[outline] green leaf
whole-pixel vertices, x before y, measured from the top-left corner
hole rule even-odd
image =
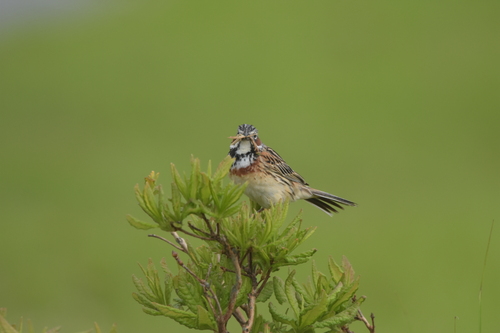
[[[352,266],[345,255],[342,259],[342,263],[344,274],[344,284],[348,285],[352,283],[353,282],[355,278],[355,274],[354,270]]]
[[[299,305],[297,299],[295,295],[295,289],[293,285],[293,281],[295,273],[296,273],[295,270],[292,270],[289,275],[285,282],[285,286],[284,288],[287,299],[290,306],[295,314],[295,318],[299,318],[299,312],[300,314]]]
[[[230,157],[228,154],[220,163],[217,168],[212,178],[213,182],[216,183],[223,179],[229,172],[231,166],[235,159]]]
[[[335,309],[337,308],[347,301],[352,298],[357,290],[359,285],[359,280],[358,280],[348,286],[346,286],[340,291],[344,294],[334,303],[332,308]]]
[[[308,297],[307,293],[300,283],[294,278],[292,279],[292,283],[295,289],[296,293],[300,294],[303,299],[308,303],[313,303],[314,301],[312,298]]]
[[[312,269],[312,279],[316,285],[317,285],[319,277],[319,273],[320,274],[317,269],[315,262],[315,260],[312,260],[312,265],[311,263]]]
[[[275,297],[281,305],[287,302],[287,298],[284,287],[284,283],[282,279],[274,275],[273,280],[273,286]]]
[[[153,303],[155,307],[161,314],[174,320],[183,325],[189,328],[199,329],[198,324],[198,316],[191,312],[181,310],[167,305],[163,305],[158,303]]]
[[[155,299],[154,295],[148,291],[144,284],[145,283],[134,275],[131,277],[133,278],[133,282],[136,288],[139,292],[142,295],[152,301],[156,300]]]
[[[330,255],[329,260],[329,267],[330,273],[333,279],[336,284],[340,282],[344,273],[343,271],[338,264],[334,261],[332,257]]]
[[[323,328],[328,327],[334,329],[350,323],[354,321],[360,306],[364,302],[365,298],[364,296],[358,299],[349,306],[343,311],[337,314],[328,320],[314,323],[313,326],[315,328]]]
[[[130,215],[127,215],[127,220],[131,226],[135,227],[136,229],[149,230],[147,229],[157,228],[158,226],[159,225],[147,222],[146,222],[139,220]]]
[[[317,321],[317,320],[323,313],[327,311],[327,300],[326,293],[323,291],[320,298],[317,302],[315,306],[309,309],[306,313],[301,316],[300,325],[303,328],[308,326],[312,324]]]
[[[137,302],[145,307],[149,308],[154,309],[153,302],[152,302],[145,297],[144,295],[140,294],[134,292],[133,294],[132,292],[132,296]]]
[[[18,333],[8,322],[4,317],[4,316],[0,314],[0,332],[3,333]]]
[[[192,199],[196,199],[197,195],[198,187],[198,183],[200,171],[200,160],[191,156],[191,166],[190,188],[189,199],[194,200]]]
[[[176,220],[180,220],[181,214],[181,194],[175,182],[174,181],[171,185],[171,195],[172,209]]]
[[[197,284],[195,286],[191,281],[191,276],[183,271],[181,271],[174,279],[176,278],[176,292],[178,296],[182,299],[192,312],[197,312],[197,306],[201,304],[202,302],[201,286]]]
[[[172,162],[171,165],[171,171],[172,177],[179,190],[185,199],[187,200],[189,196],[189,194],[186,183],[184,181],[177,170],[174,164]]]
[[[330,293],[329,292],[328,299],[328,304],[329,308],[333,309],[332,315],[336,314],[335,313],[336,308],[332,306],[338,301],[337,297],[342,289],[343,287],[343,283],[341,282],[340,281]]]
[[[146,183],[144,188],[143,197],[146,206],[150,216],[157,222],[161,221],[161,216],[159,208],[157,204],[156,199],[154,192],[149,183]]]
[[[211,197],[210,186],[209,184],[211,181],[208,175],[204,173],[201,174],[202,178],[200,193],[200,198],[201,202],[205,205],[209,205]]]
[[[215,331],[216,331],[217,327],[216,323],[212,315],[204,308],[200,306],[198,306],[198,313],[197,311],[198,317],[198,329],[202,330],[206,330],[209,329]]]
[[[144,307],[142,309],[144,313],[148,314],[149,315],[158,316],[163,315],[162,313],[154,308],[150,308]]]
[[[281,323],[287,324],[295,327],[295,323],[294,319],[284,314],[280,313],[276,307],[270,302],[268,306],[269,307],[269,311],[273,319],[274,320]]]
[[[272,296],[273,292],[273,283],[272,283],[269,281],[268,281],[257,298],[256,302],[265,302]]]

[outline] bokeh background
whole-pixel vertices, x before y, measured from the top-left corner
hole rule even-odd
[[[480,319],[478,296],[482,272],[485,268],[482,302],[483,333],[497,330],[500,271],[500,25],[500,1],[254,1],[250,2],[118,1],[95,2],[82,0],[68,5],[61,1],[1,2],[0,31],[0,306],[8,308],[8,319],[30,318],[38,329],[62,325],[62,332],[83,331],[96,321],[106,330],[115,322],[120,332],[189,332],[169,319],[147,316],[132,298],[131,274],[141,275],[137,264],[166,257],[175,272],[168,246],[127,225],[126,213],[145,218],[135,201],[132,187],[152,170],[160,172],[163,185],[170,184],[169,163],[187,171],[191,154],[216,163],[227,154],[229,142],[239,123],[256,125],[264,142],[278,151],[311,185],[360,203],[331,218],[306,203],[293,203],[293,215],[303,208],[304,224],[318,226],[318,231],[302,249],[317,248],[316,261],[321,270],[327,271],[327,258],[347,256],[362,279],[359,293],[369,297],[363,306],[365,314],[375,312],[379,332],[454,332],[479,332]],[[497,220],[486,266],[484,260],[492,220]],[[299,271],[304,278],[309,274],[310,264]],[[366,331],[359,323],[351,328],[358,332]]]

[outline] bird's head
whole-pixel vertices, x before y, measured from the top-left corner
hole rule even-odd
[[[262,143],[258,135],[258,130],[254,126],[247,124],[243,124],[238,127],[237,135],[229,137],[232,141],[230,146],[230,150],[229,154],[233,157],[236,155],[242,155],[252,153],[258,154],[262,148]]]

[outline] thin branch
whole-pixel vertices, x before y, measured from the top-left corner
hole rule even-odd
[[[210,222],[207,218],[205,214],[203,213],[202,212],[201,216],[207,226],[207,227],[212,235],[214,234],[214,232]]]
[[[232,270],[222,266],[220,266],[220,269],[224,272],[228,272],[236,274],[236,271],[234,270]],[[251,275],[243,271],[241,271],[241,275],[251,278]]]
[[[241,268],[239,264],[238,256],[233,252],[230,245],[225,239],[220,239],[226,247],[227,251],[228,251],[229,257],[233,263],[235,269],[235,273],[236,281],[231,290],[229,303],[228,305],[226,314],[223,317],[224,322],[227,323],[233,312],[235,308],[236,301],[238,293],[241,288],[242,284],[242,275]]]
[[[177,232],[172,232],[171,234],[175,239],[178,244],[183,248],[185,253],[189,253],[188,246],[185,240],[178,235]]]
[[[213,298],[216,303],[218,307],[218,315],[216,312],[211,302],[208,302],[213,313],[216,316],[222,315],[222,308],[216,294],[215,293],[208,282],[205,280],[200,278],[192,271],[186,266],[175,251],[172,251],[172,255],[179,265],[183,268],[200,283],[204,290],[205,295],[207,298]],[[210,295],[207,295],[209,291]]]
[[[249,298],[247,310],[248,315],[248,319],[246,323],[242,326],[242,332],[246,333],[251,332],[254,323],[255,315],[256,298],[257,298],[255,287],[255,286],[256,285],[252,286],[252,291],[248,294]]]
[[[260,286],[258,290],[257,291],[257,297],[258,297],[267,283],[271,275],[271,269],[268,269],[265,276],[259,281]]]
[[[356,315],[355,319],[362,321],[368,329],[370,333],[375,333],[375,323],[374,321],[375,317],[373,313],[372,312],[370,317],[371,319],[371,325],[368,321],[364,316],[361,311],[362,310],[358,310],[358,314]]]
[[[186,266],[175,251],[172,251],[172,255],[179,265],[182,267],[192,276],[204,287],[208,286],[210,284],[205,280],[200,278],[192,271]]]
[[[208,233],[194,226],[193,224],[189,223],[188,224],[188,225],[191,229],[200,233],[206,236],[207,237],[211,236],[214,234]]]
[[[200,239],[210,241],[214,241],[215,239],[211,237],[206,237],[200,236],[196,234],[192,233],[181,228],[176,228],[176,230],[181,232],[189,236]]]
[[[237,308],[233,313],[234,318],[238,321],[238,322],[242,327],[245,324],[246,320],[245,320],[241,311],[241,309]]]
[[[157,238],[166,242],[178,250],[186,253],[188,252],[185,249],[178,246],[172,242],[165,238],[155,234],[149,234],[148,237],[150,237]]]

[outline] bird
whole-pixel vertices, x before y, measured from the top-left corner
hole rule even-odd
[[[276,151],[262,143],[259,137],[257,128],[248,124],[243,124],[238,127],[236,136],[229,136],[232,140],[228,154],[234,159],[229,172],[230,179],[236,184],[248,183],[244,193],[263,209],[271,207],[281,201],[296,201],[302,199],[307,201],[331,216],[344,206],[356,206],[356,203],[320,190],[310,187],[303,177],[293,170]]]

